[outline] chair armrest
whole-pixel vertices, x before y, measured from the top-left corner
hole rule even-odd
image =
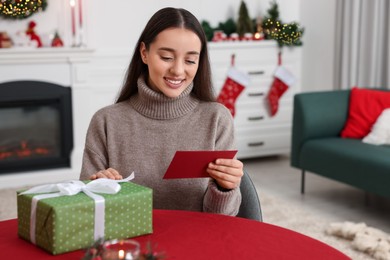
[[[299,160],[300,150],[305,141],[316,138],[334,137],[339,135],[345,124],[348,114],[350,90],[337,90],[333,91],[327,91],[304,93],[299,93],[294,96],[294,106],[293,113],[292,136],[291,159],[291,165],[299,168]]]

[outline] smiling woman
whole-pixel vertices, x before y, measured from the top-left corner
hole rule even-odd
[[[148,50],[143,42],[140,49],[142,60],[148,67],[149,72],[148,85],[154,90],[162,93],[166,96],[174,98],[179,96],[188,86],[193,80],[196,74],[198,67],[199,55],[201,51],[201,42],[198,36],[193,32],[189,30],[181,28],[173,28],[162,31],[156,38],[154,42],[150,46]]]
[[[137,43],[127,73],[125,81],[116,103],[100,110],[93,117],[87,133],[81,175],[80,179],[89,179],[104,178],[121,179],[133,171],[137,174],[134,182],[153,189],[153,207],[160,209],[175,209],[219,213],[229,215],[237,215],[241,203],[240,182],[243,175],[243,163],[236,159],[218,159],[208,164],[207,169],[210,178],[163,180],[162,178],[176,152],[180,150],[204,151],[213,150],[235,150],[233,119],[228,109],[215,101],[212,85],[206,37],[198,20],[188,10],[172,8],[164,8],[155,13],[148,22]]]

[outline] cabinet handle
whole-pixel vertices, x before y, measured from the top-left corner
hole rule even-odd
[[[248,117],[248,120],[251,121],[263,120],[264,118],[264,116],[257,116],[255,117]]]
[[[264,144],[265,143],[261,141],[261,142],[248,143],[248,146],[251,147],[263,146]]]
[[[249,71],[248,74],[251,75],[261,75],[265,73],[264,71]]]
[[[261,92],[259,93],[248,93],[248,95],[249,97],[262,96],[265,94]]]

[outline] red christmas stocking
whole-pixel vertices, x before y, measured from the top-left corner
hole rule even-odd
[[[231,67],[228,72],[228,74],[224,84],[220,93],[217,99],[217,101],[221,103],[227,107],[230,111],[234,118],[235,112],[235,104],[236,100],[245,87],[249,84],[249,76],[246,74],[238,70],[233,67]]]
[[[279,100],[281,97],[289,87],[290,86],[295,82],[295,77],[288,71],[283,67],[282,66],[278,66],[274,74],[274,80],[266,98],[267,101],[269,106],[269,112],[271,116],[273,116],[277,113],[279,105]]]

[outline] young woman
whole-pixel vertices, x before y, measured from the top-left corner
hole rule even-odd
[[[138,41],[129,67],[124,85],[115,104],[99,110],[92,118],[87,134],[81,174],[81,179],[111,178],[120,179],[127,176],[134,171],[136,175],[134,182],[153,189],[153,207],[160,209],[175,209],[201,211],[232,215],[237,215],[241,200],[239,186],[243,171],[243,163],[236,159],[219,159],[209,164],[207,170],[211,178],[191,179],[162,179],[176,151],[181,150],[229,150],[234,149],[233,121],[230,112],[222,105],[214,101],[206,39],[200,23],[191,13],[183,9],[165,8],[155,13],[148,22]]]

